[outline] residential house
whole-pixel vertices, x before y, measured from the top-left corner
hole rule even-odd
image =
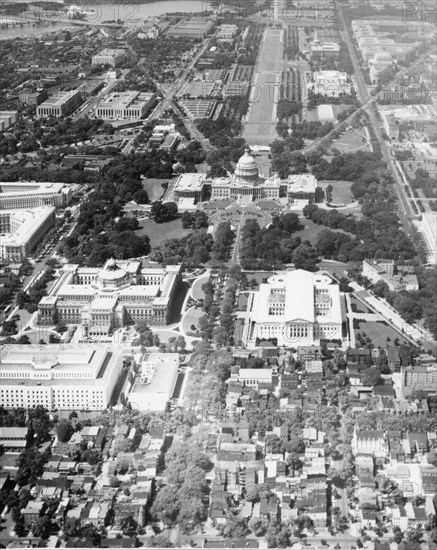
[[[352,448],[355,454],[360,453],[372,454],[376,457],[384,457],[387,452],[387,446],[384,431],[380,430],[357,430],[355,427],[352,443]]]

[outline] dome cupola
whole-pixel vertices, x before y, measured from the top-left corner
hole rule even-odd
[[[246,148],[243,156],[239,160],[236,166],[235,171],[235,179],[236,183],[245,184],[255,183],[258,180],[259,174],[258,168],[254,159],[250,154],[249,148]]]

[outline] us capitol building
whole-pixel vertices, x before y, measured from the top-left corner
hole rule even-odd
[[[38,325],[51,326],[61,322],[67,324],[81,325],[85,336],[94,336],[107,335],[113,330],[143,320],[153,326],[160,326],[168,324],[181,279],[181,265],[143,267],[141,260],[116,261],[112,259],[106,262],[103,268],[80,267],[73,264],[64,265],[61,269],[61,276],[54,287],[50,296],[43,297],[38,304]]]
[[[261,175],[255,160],[250,154],[250,150],[246,148],[244,155],[239,159],[233,174],[228,173],[227,177],[220,177],[209,179],[203,174],[197,173],[185,173],[180,175],[174,185],[175,202],[177,202],[180,210],[192,207],[197,203],[203,201],[208,194],[212,200],[227,199],[243,204],[262,199],[280,200],[285,203],[303,207],[307,204],[315,202],[315,196],[317,185],[317,179],[310,173],[291,175],[286,179],[281,179],[276,173],[267,179]]]

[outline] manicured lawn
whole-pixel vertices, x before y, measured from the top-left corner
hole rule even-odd
[[[210,277],[208,273],[195,281],[192,287],[192,295],[195,300],[205,299],[205,294],[203,290],[202,289],[203,284],[204,284],[208,281]]]
[[[164,179],[150,178],[142,178],[143,187],[148,194],[150,202],[157,201],[155,200],[160,200],[162,196],[165,191],[161,185],[169,180]]]
[[[319,121],[317,108],[312,110],[307,110],[305,113],[305,120],[309,122],[317,122]]]
[[[391,338],[391,345],[397,336],[402,342],[402,335],[391,327],[384,321],[363,321],[359,323],[359,329],[355,329],[355,334],[360,333],[364,338],[369,337],[371,340],[374,346],[379,347],[377,346],[387,347],[387,337]],[[364,337],[363,332],[367,335]]]
[[[303,229],[295,232],[292,236],[298,236],[303,240],[301,241],[309,240],[313,245],[316,244],[317,236],[325,227],[321,225],[316,224],[311,220],[301,217],[299,221],[304,227]]]
[[[370,150],[367,144],[367,141],[364,136],[366,135],[364,129],[359,129],[357,130],[353,129],[344,132],[337,140],[332,143],[332,147],[337,148],[341,153],[345,152],[361,150],[370,151]]]
[[[306,240],[310,241],[314,245],[316,245],[318,235],[322,231],[327,228],[325,226],[316,224],[311,220],[304,218],[300,218],[300,224],[304,225],[304,229],[297,231],[292,235],[299,236],[302,240],[302,242]],[[338,232],[347,233],[341,230],[332,230],[330,231]]]
[[[352,307],[355,304],[356,307],[354,307],[355,312],[360,313],[373,313],[373,311],[363,304],[357,299],[353,296],[352,295],[350,299]]]
[[[249,271],[245,273],[249,282],[250,283],[254,278],[257,282],[259,286],[261,284],[265,281],[264,280],[273,275],[271,274],[273,273],[264,271],[254,272]],[[253,286],[255,287],[252,288],[250,284],[249,287],[252,290],[258,290],[258,287]]]
[[[333,186],[332,197],[332,204],[347,204],[351,203],[354,198],[351,189],[352,182],[344,181],[339,181],[337,182],[332,182],[331,185]]]
[[[197,332],[190,327],[193,325],[198,329],[198,323],[200,318],[206,314],[199,308],[192,308],[184,315],[182,324],[184,332],[188,334],[195,332]]]
[[[189,230],[183,229],[181,220],[177,219],[164,223],[157,223],[152,219],[147,219],[139,221],[140,229],[136,232],[140,235],[149,235],[151,246],[155,246],[161,244],[163,241],[174,238],[180,238],[185,236],[191,231]]]

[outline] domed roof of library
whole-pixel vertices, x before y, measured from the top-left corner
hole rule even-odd
[[[99,273],[99,279],[107,281],[113,281],[121,279],[126,276],[126,271],[120,267],[118,265],[114,259],[110,259],[104,269]]]

